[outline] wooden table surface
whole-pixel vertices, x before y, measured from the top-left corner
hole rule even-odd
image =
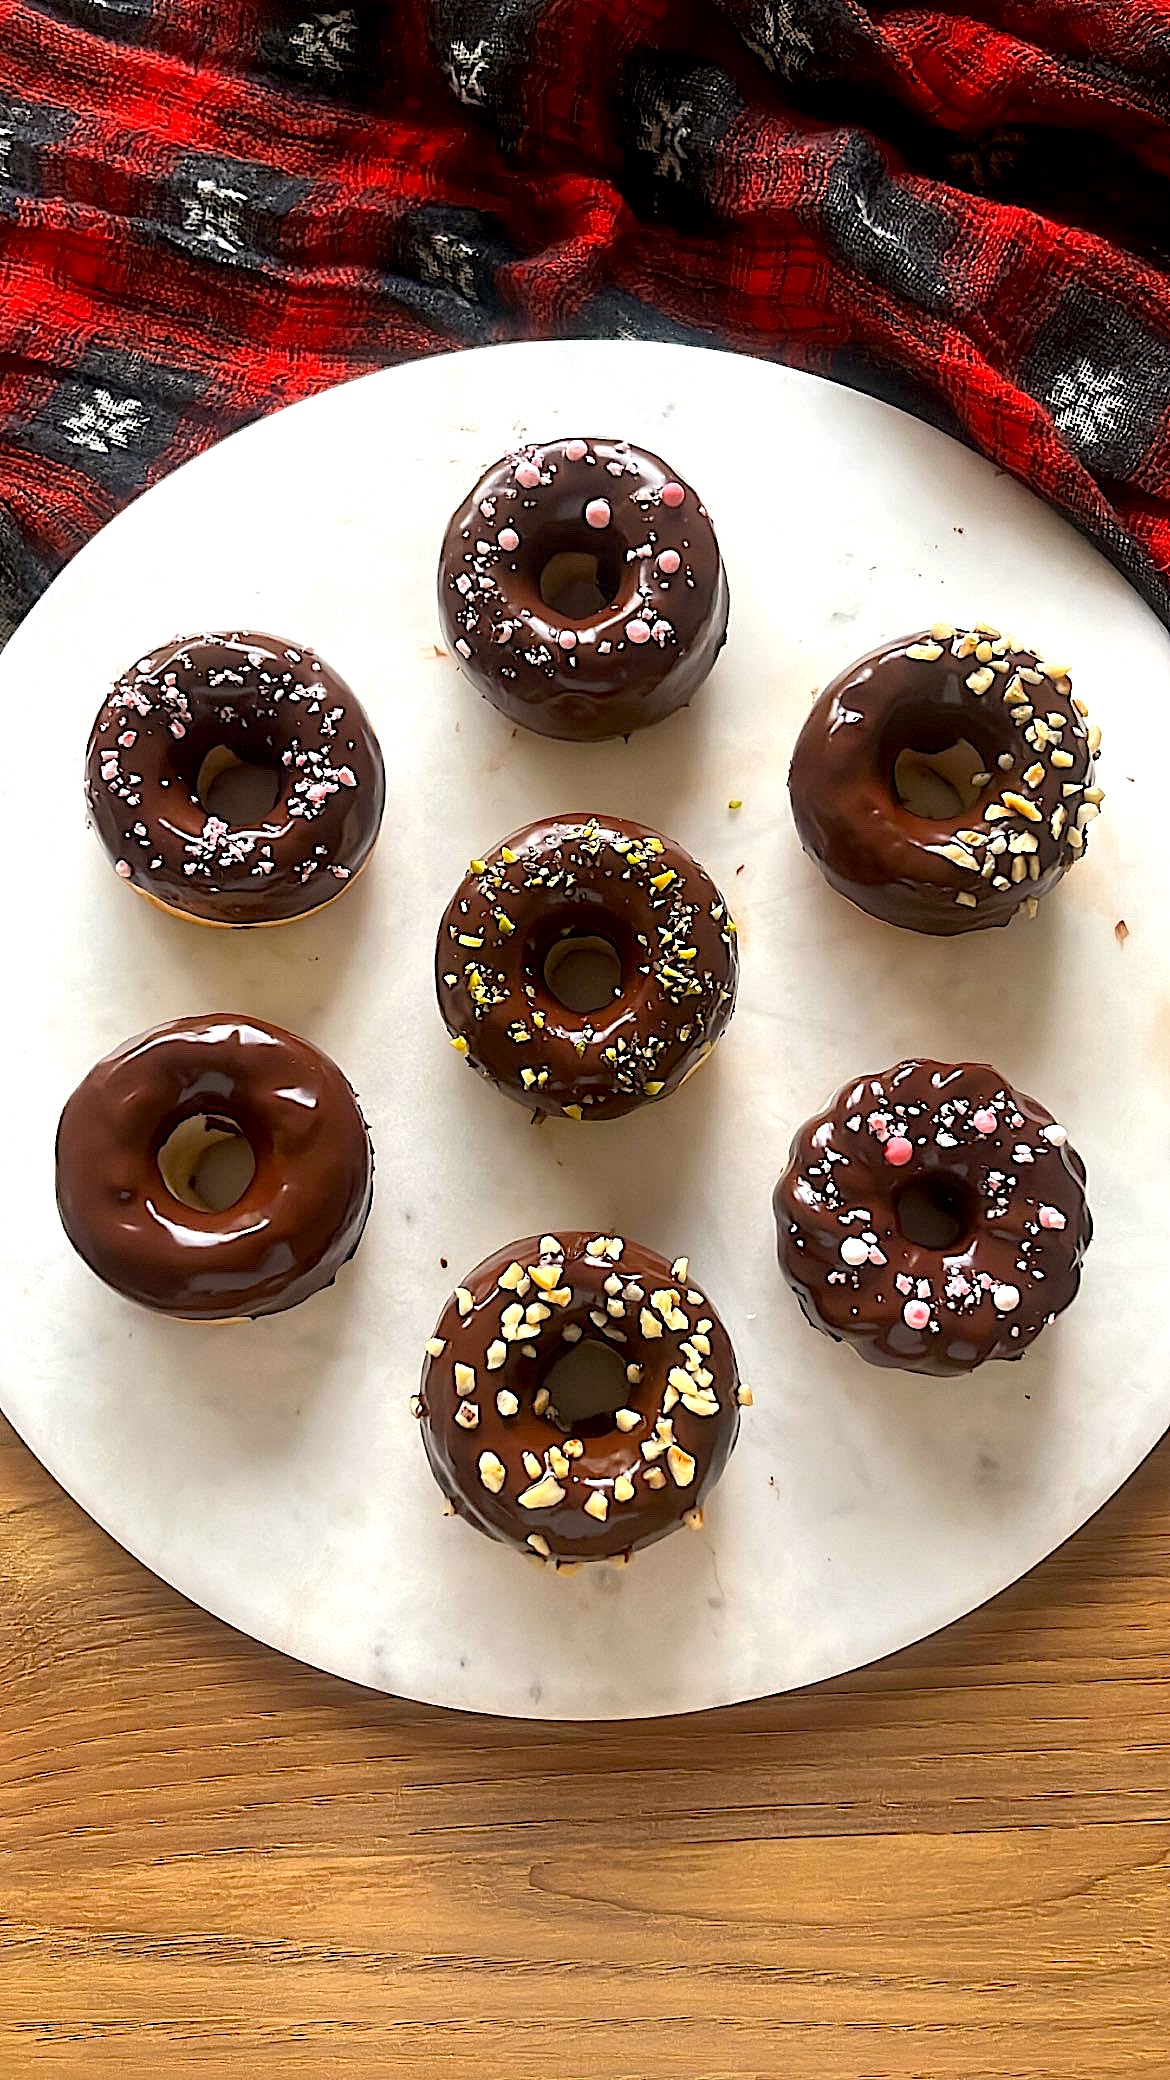
[[[0,1732],[0,2075],[322,2079],[334,2076],[548,2080],[1106,2080],[1170,2074],[1170,1445],[1066,1548],[992,1606],[890,1662],[798,1695],[692,1719],[600,1728],[497,1723],[401,1704],[298,1668],[204,1616],[118,1551],[0,1425],[2,1728]]]

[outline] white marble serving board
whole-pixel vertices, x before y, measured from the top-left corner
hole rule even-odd
[[[7,748],[1,778],[7,1185],[0,1205],[1,1403],[55,1478],[130,1551],[202,1606],[293,1656],[403,1696],[497,1713],[580,1719],[686,1711],[800,1685],[894,1650],[969,1610],[1048,1554],[1115,1490],[1170,1423],[1165,1170],[1170,1137],[1170,969],[1161,755],[1170,699],[1170,648],[1155,619],[1090,547],[1021,488],[941,435],[866,397],[763,363],[669,345],[516,344],[403,366],[332,391],[244,431],[165,481],[104,530],[55,583],[0,659]],[[701,1535],[679,1533],[620,1572],[605,1566],[558,1578],[443,1516],[409,1409],[423,1342],[455,1277],[512,1235],[593,1224],[690,1258],[727,1321],[757,1398]],[[1023,1359],[954,1383],[877,1372],[807,1328],[776,1270],[769,1195],[795,1126],[844,1079],[914,1052],[989,1059],[1063,1118],[1087,1160],[1097,1229],[1079,1302]],[[71,1253],[54,1214],[52,1144],[60,1104],[94,1059],[132,1032],[185,1013],[252,1011],[298,1029],[336,1055],[362,1096],[377,1148],[377,1199],[361,1252],[332,1290],[282,1318],[209,1330],[154,1319],[106,1291]],[[1031,923],[945,943],[896,932],[860,915],[824,887],[795,840],[784,783],[792,742],[816,687],[877,639],[940,618],[998,620],[1072,667],[1103,728],[1106,807],[1086,859]],[[611,1126],[543,1125],[469,1075],[440,1028],[430,976],[435,925],[468,857],[538,813],[596,808],[636,816],[679,838],[723,884],[742,925],[743,981],[732,1029],[701,1076],[666,1104]],[[356,890],[315,921],[255,934],[206,931],[164,918],[121,886],[83,823],[81,765],[92,714],[118,671],[174,633],[244,624],[313,642],[361,694],[385,745],[390,795],[381,846]],[[693,709],[629,742],[584,749],[511,730],[437,650],[433,567],[447,514],[482,468],[521,437],[625,432],[666,456],[709,502],[731,575],[731,638]]]

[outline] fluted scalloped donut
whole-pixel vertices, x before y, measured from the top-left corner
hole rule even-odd
[[[362,869],[378,836],[385,799],[384,766],[377,740],[357,696],[312,648],[261,632],[237,631],[183,637],[144,654],[118,681],[97,716],[87,751],[85,789],[90,817],[118,875],[161,906],[208,925],[233,926],[277,924],[316,910],[342,893]],[[197,789],[207,754],[222,749],[242,761],[269,766],[279,778],[274,806],[252,827],[235,826],[206,810]]]
[[[726,575],[711,521],[695,490],[659,457],[625,440],[593,437],[524,444],[492,466],[450,519],[437,578],[443,632],[466,676],[507,717],[539,733],[565,739],[596,740],[645,728],[687,703],[710,670],[726,637],[729,603]],[[606,599],[596,612],[575,618],[545,601],[540,577],[554,555],[594,557]]]
[[[436,949],[437,994],[441,1013],[456,1048],[478,1072],[530,1109],[593,1120],[616,1118],[677,1089],[710,1053],[732,1016],[738,980],[737,934],[723,896],[702,867],[675,842],[629,819],[582,813],[530,823],[472,861],[440,924]],[[547,956],[561,938],[593,933],[615,946],[622,974],[612,1004],[588,1014],[571,1011],[554,996],[543,976]]]
[[[963,630],[941,623],[929,630],[882,644],[835,677],[818,697],[801,731],[791,763],[789,786],[794,819],[802,844],[831,886],[866,912],[898,926],[939,936],[1004,925],[1051,890],[1085,849],[1087,830],[1104,797],[1094,778],[1099,732],[1073,693],[1071,673],[985,623]],[[948,818],[916,816],[900,799],[893,779],[897,754],[931,732],[972,742],[984,765],[977,800]]]
[[[512,1241],[476,1267],[448,1301],[428,1342],[420,1392],[414,1403],[432,1472],[457,1513],[487,1535],[549,1561],[625,1558],[684,1524],[700,1529],[702,1501],[721,1474],[737,1436],[742,1390],[730,1338],[685,1259],[668,1260],[625,1237],[575,1232]],[[560,1420],[545,1382],[558,1358],[583,1339],[607,1342],[627,1364],[623,1407],[573,1431]]]
[[[809,1321],[874,1364],[937,1374],[966,1373],[989,1359],[1015,1359],[1075,1297],[1092,1224],[1084,1193],[1085,1166],[1052,1114],[985,1063],[949,1064],[911,1058],[880,1074],[853,1079],[798,1130],[774,1196],[779,1262]],[[896,1214],[901,1192],[939,1180],[958,1191],[969,1210],[966,1231],[944,1250],[906,1240]]]

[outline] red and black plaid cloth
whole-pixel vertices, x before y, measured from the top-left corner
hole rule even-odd
[[[1170,0],[522,0],[34,0],[0,1],[0,614],[11,625],[62,563],[121,503],[228,429],[312,390],[412,354],[530,334],[679,339],[762,353],[876,392],[956,433],[1026,481],[1089,532],[1170,620]]]

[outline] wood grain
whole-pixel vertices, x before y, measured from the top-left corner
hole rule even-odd
[[[512,2080],[1128,2080],[1170,2073],[1170,1449],[1161,1448],[1094,1524],[1017,1588],[940,1637],[871,1670],[786,1699],[686,1720],[597,1728],[508,1724],[406,1706],[297,1668],[204,1616],[121,1554],[0,1426],[0,2073],[4,2080],[197,2075]]]

